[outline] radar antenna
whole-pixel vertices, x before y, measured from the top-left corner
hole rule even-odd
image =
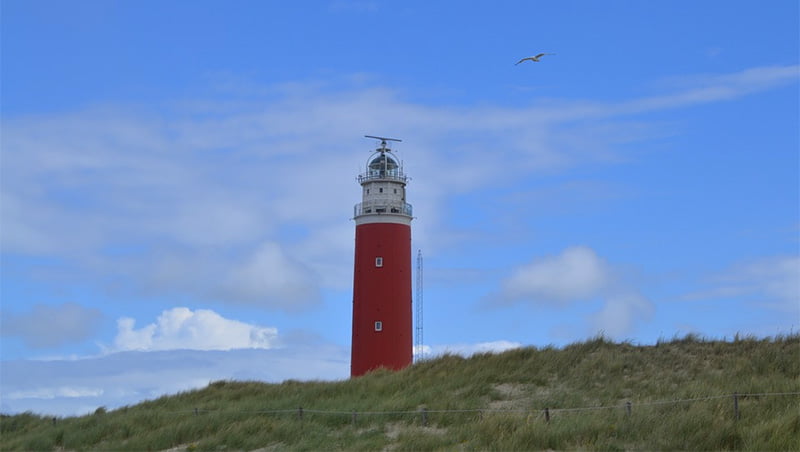
[[[381,147],[378,151],[383,152],[390,151],[390,149],[387,149],[387,141],[402,142],[402,140],[401,139],[397,139],[385,137],[373,136],[369,135],[365,135],[364,138],[369,138],[381,140]]]

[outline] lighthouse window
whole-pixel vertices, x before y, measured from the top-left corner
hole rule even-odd
[[[383,188],[379,188],[379,193],[383,193]]]
[[[378,267],[382,267],[383,265],[383,258],[381,257],[376,257],[375,260],[375,266]]]
[[[382,322],[380,321],[375,321],[374,325],[375,331],[382,331]]]
[[[397,194],[397,189],[394,189],[394,194]]]

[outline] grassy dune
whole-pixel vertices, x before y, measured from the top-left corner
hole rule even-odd
[[[451,355],[420,363],[400,372],[376,371],[364,377],[340,382],[286,382],[279,384],[221,381],[203,388],[107,412],[101,409],[89,416],[56,419],[26,413],[0,418],[0,449],[9,450],[451,450],[800,450],[800,334],[766,339],[737,338],[732,341],[713,341],[691,336],[644,347],[597,338],[562,348],[523,348],[499,354],[484,354],[466,358]],[[738,393],[738,420],[734,408],[734,393]]]

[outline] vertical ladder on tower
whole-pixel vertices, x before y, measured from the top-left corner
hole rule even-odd
[[[414,353],[414,361],[418,362],[424,359],[423,345],[423,259],[421,251],[418,249],[416,274],[415,317],[415,330]]]

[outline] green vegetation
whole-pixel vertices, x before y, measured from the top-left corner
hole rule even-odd
[[[559,349],[553,347],[517,349],[500,354],[482,354],[467,358],[449,355],[414,365],[400,372],[377,371],[360,378],[337,382],[286,382],[279,384],[220,381],[201,389],[114,410],[99,409],[92,415],[57,420],[28,413],[0,418],[0,450],[287,450],[750,450],[799,450],[800,441],[800,334],[763,339],[737,337],[731,342],[705,340],[693,335],[648,346],[612,343],[601,337]],[[733,393],[738,395],[739,420],[735,418]],[[550,421],[545,421],[544,408],[549,411]],[[630,416],[625,408],[631,402]]]

